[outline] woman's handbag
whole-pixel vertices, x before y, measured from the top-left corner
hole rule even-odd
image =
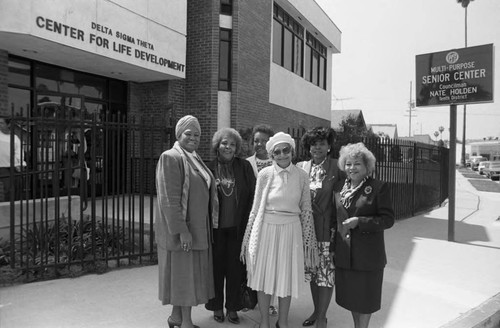
[[[241,284],[240,289],[240,300],[242,309],[245,309],[250,310],[255,308],[257,304],[257,292],[253,290],[249,287],[247,286],[246,282],[245,282]]]

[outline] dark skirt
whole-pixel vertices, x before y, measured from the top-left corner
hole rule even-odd
[[[383,276],[383,269],[375,271],[359,271],[340,268],[336,267],[335,279],[336,299],[337,304],[350,311],[365,314],[369,314],[378,311],[381,307],[381,300]]]

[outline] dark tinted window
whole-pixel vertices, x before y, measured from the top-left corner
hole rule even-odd
[[[14,59],[10,58],[8,64],[9,71],[8,76],[8,84],[13,84],[13,85],[29,87],[30,83],[31,69],[30,62],[19,59]]]

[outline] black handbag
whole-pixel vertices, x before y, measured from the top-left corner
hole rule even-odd
[[[246,309],[250,310],[255,308],[257,304],[257,292],[248,287],[246,283],[245,282],[241,284],[240,289],[240,300],[242,309]]]

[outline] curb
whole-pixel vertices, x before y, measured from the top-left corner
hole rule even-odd
[[[470,310],[451,322],[440,327],[441,328],[500,328],[500,293],[499,293],[488,300],[477,307]]]

